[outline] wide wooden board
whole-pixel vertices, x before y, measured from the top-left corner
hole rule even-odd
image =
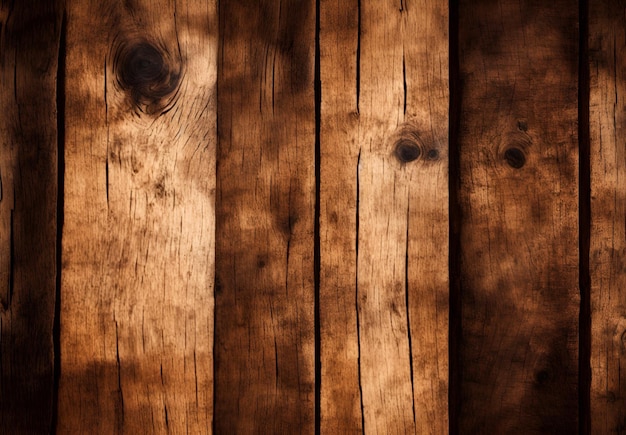
[[[544,1],[468,0],[460,2],[459,19],[460,110],[459,149],[460,261],[461,321],[462,331],[459,433],[578,433],[578,329],[579,311],[577,95],[578,91],[578,8],[569,0]]]
[[[320,135],[320,229],[321,433],[446,433],[448,428],[448,248],[448,11],[446,3],[435,1],[376,2],[367,0],[343,2],[320,1],[321,130]]]
[[[61,368],[58,433],[210,433],[213,419],[213,360],[214,206],[216,131],[217,10],[215,1],[73,1],[68,2],[67,23],[65,158],[61,312]]]
[[[315,193],[315,101],[314,97],[315,3],[310,0],[233,0],[220,4],[219,104],[217,188],[215,390],[215,432],[224,434],[245,433],[313,433],[315,425],[314,228]]]

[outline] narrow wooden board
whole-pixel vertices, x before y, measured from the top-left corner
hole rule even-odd
[[[589,107],[591,186],[591,232],[590,245],[591,305],[591,433],[626,433],[626,229],[624,225],[626,217],[626,152],[624,145],[626,138],[626,42],[626,2],[617,0],[602,0],[589,2],[589,45],[590,97]]]
[[[245,433],[313,433],[315,421],[314,233],[315,187],[315,103],[314,95],[315,3],[309,0],[257,1],[234,0],[220,4],[219,106],[217,191],[215,388],[215,432],[224,434]]]
[[[68,3],[66,91],[65,200],[61,310],[61,368],[58,433],[210,433],[212,424],[213,362],[214,205],[216,130],[217,14],[216,1],[116,1],[110,2],[73,0]]]
[[[57,70],[63,6],[57,1],[43,2],[26,0],[15,2],[3,2],[0,6],[0,329],[0,433],[50,433],[53,414],[54,358],[53,340],[56,284],[57,153]]]
[[[459,28],[461,112],[459,138],[459,198],[461,212],[460,233],[460,277],[462,301],[461,406],[459,433],[578,433],[578,322],[579,312],[577,96],[578,68],[578,9],[568,0],[511,2],[504,0],[467,1],[460,1]]]
[[[320,301],[321,351],[321,433],[447,433],[448,425],[448,168],[448,9],[445,2],[434,1],[383,3],[367,0],[343,2],[320,1],[321,127],[320,242],[321,246]]]

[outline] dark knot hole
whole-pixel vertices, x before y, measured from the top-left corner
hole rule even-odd
[[[410,140],[406,139],[401,139],[396,145],[395,152],[398,159],[403,162],[410,162],[415,160],[419,158],[421,154],[421,150],[418,144]]]
[[[167,52],[156,45],[147,41],[139,41],[121,45],[115,60],[117,77],[119,85],[128,92],[134,103],[140,110],[150,114],[158,113],[168,105],[172,103],[171,99],[175,94],[181,77],[180,68],[176,68],[177,64],[169,57]]]
[[[168,75],[168,69],[160,50],[151,44],[144,42],[131,47],[125,55],[120,66],[120,77],[122,85],[128,88],[134,88],[147,86],[165,81]]]
[[[504,154],[504,158],[507,163],[513,168],[518,169],[522,168],[526,162],[526,157],[523,151],[515,147],[513,147],[506,150]]]

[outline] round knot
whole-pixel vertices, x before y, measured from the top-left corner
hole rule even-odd
[[[150,114],[161,112],[170,102],[178,86],[180,78],[180,69],[171,67],[168,55],[154,45],[146,41],[130,44],[124,44],[119,47],[115,60],[118,82],[122,88],[128,92],[133,102],[140,110]]]
[[[421,154],[421,150],[418,144],[412,140],[406,139],[402,139],[397,142],[395,150],[396,155],[399,160],[403,162],[410,162],[415,160],[419,158]]]
[[[523,167],[526,161],[526,157],[524,153],[520,148],[512,147],[507,149],[504,153],[504,159],[512,168],[519,169]]]

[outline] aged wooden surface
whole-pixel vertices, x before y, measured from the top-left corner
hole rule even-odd
[[[320,13],[321,119],[320,241],[321,249],[320,294],[321,359],[321,433],[415,433],[443,433],[447,432],[448,314],[448,251],[440,241],[448,238],[447,134],[448,128],[448,24],[447,5],[437,1],[385,3],[370,1],[334,2],[322,0]]]
[[[315,423],[314,256],[315,164],[315,101],[314,97],[315,5],[313,1],[287,0],[280,2],[266,0],[250,1],[225,1],[220,7],[219,104],[217,189],[215,389],[215,432],[220,433],[313,433]]]
[[[461,365],[462,369],[460,433],[576,433],[578,408],[577,376],[578,358],[578,226],[577,75],[578,63],[577,10],[566,0],[547,2],[532,0],[517,2],[488,0],[479,2],[461,1],[459,15],[459,32],[461,112],[459,136],[459,182],[461,262],[462,328]]]
[[[61,370],[58,424],[58,433],[210,433],[213,408],[213,371],[214,191],[215,187],[217,20],[216,1],[70,1],[67,12],[65,179],[61,313]]]
[[[0,139],[0,433],[46,433],[50,431],[53,415],[54,368],[53,355],[53,325],[55,309],[56,267],[55,245],[57,228],[57,71],[62,15],[61,2],[20,1],[0,3]]]
[[[266,0],[190,0],[0,1],[0,433],[448,433],[626,433],[626,300],[626,189],[625,185],[626,5],[625,0],[482,1]]]
[[[602,0],[589,3],[589,45],[590,101],[589,112],[591,148],[591,232],[590,267],[592,288],[591,295],[591,365],[592,373],[591,396],[591,433],[626,433],[626,230],[624,224],[626,216],[626,151],[623,146],[626,139],[626,111],[624,101],[626,97],[626,2],[615,0]]]

